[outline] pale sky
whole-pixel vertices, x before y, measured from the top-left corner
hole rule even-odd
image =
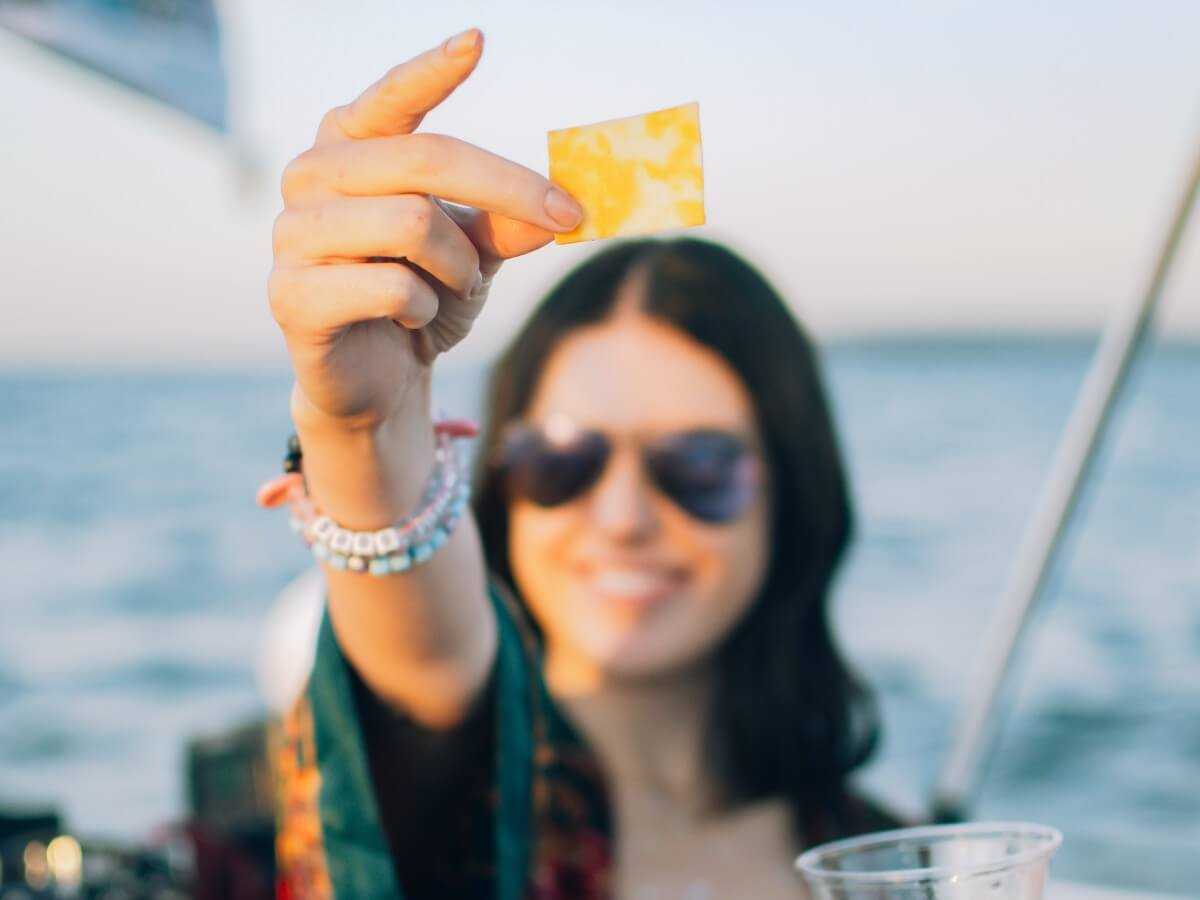
[[[484,29],[487,45],[479,69],[425,124],[545,172],[547,130],[699,101],[708,224],[688,233],[726,242],[764,269],[806,324],[822,336],[914,330],[1074,330],[1099,328],[1111,308],[1141,291],[1189,162],[1200,149],[1200,2],[1135,2],[713,3],[430,3],[225,0],[236,143],[227,141],[0,33],[0,158],[5,173],[0,225],[4,283],[0,290],[0,363],[283,366],[287,363],[264,297],[279,171],[306,146],[324,109],[351,98],[388,68],[472,24]],[[487,358],[498,349],[544,290],[569,267],[599,248],[590,244],[547,248],[505,265],[475,333],[453,353],[464,362]],[[1189,236],[1159,320],[1170,333],[1200,335],[1200,221]],[[261,178],[238,182],[240,148],[261,160]]]

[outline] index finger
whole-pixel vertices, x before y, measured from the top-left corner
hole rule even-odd
[[[443,101],[473,70],[480,57],[483,41],[482,32],[477,28],[471,28],[449,39],[438,46],[394,67],[349,104],[334,108],[321,124],[315,144],[319,146],[334,141],[406,134],[415,131],[425,115]]]

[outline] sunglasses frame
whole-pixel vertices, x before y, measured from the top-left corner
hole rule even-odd
[[[716,525],[731,523],[741,518],[762,486],[765,462],[759,441],[749,439],[743,434],[716,426],[700,426],[659,434],[638,443],[642,470],[655,490],[695,520]],[[739,446],[739,465],[748,465],[750,470],[741,476],[748,480],[740,486],[746,491],[745,499],[739,501],[735,511],[718,515],[705,515],[682,500],[663,484],[652,463],[650,452],[654,446],[697,433],[718,434]],[[551,508],[571,502],[585,495],[602,477],[610,462],[613,449],[619,442],[606,430],[579,426],[563,414],[557,414],[547,422],[536,423],[521,419],[512,419],[500,429],[497,441],[488,458],[488,466],[499,472],[505,481],[505,490],[510,497],[516,495],[507,476],[511,466],[512,442],[522,436],[531,436],[547,445],[554,446],[555,440],[546,436],[548,431],[559,429],[572,438],[582,435],[599,435],[605,443],[605,456],[595,475],[588,479],[582,487],[561,501],[544,504],[530,498],[536,505]]]

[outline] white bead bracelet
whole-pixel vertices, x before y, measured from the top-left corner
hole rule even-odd
[[[434,425],[436,438],[435,463],[416,511],[394,524],[378,530],[356,531],[345,528],[317,509],[307,494],[300,465],[301,450],[294,434],[289,440],[284,475],[265,484],[259,490],[257,500],[260,506],[273,507],[288,502],[291,508],[290,525],[309,545],[315,558],[338,570],[347,570],[381,576],[403,572],[426,561],[447,541],[469,498],[470,488],[467,470],[454,439],[474,436],[479,430],[471,420],[441,420]]]

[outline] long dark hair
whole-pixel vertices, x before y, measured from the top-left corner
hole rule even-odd
[[[852,535],[853,519],[845,474],[814,347],[783,301],[756,269],[723,246],[694,238],[648,239],[620,242],[577,265],[547,294],[502,355],[491,374],[475,473],[474,507],[489,567],[519,599],[509,564],[507,504],[498,473],[487,465],[504,423],[525,413],[548,357],[568,332],[608,316],[624,279],[638,271],[647,275],[640,311],[669,323],[720,354],[739,374],[753,400],[774,482],[772,552],[760,595],[717,650],[718,683],[708,721],[707,757],[731,805],[780,795],[788,800],[797,837],[814,833],[814,816],[825,823],[820,832],[849,832],[846,776],[870,756],[878,738],[878,717],[871,693],[844,663],[831,634],[827,604],[832,581]]]

